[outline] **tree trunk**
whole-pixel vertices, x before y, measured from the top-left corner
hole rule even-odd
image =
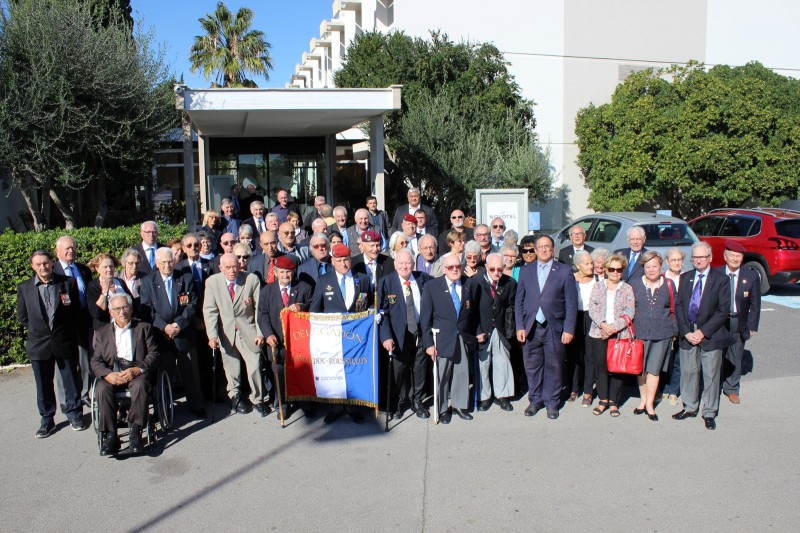
[[[27,207],[32,217],[35,231],[40,232],[46,229],[46,224],[43,220],[39,209],[37,196],[35,191],[30,184],[30,180],[25,179],[25,181],[19,189],[25,201]]]
[[[41,214],[46,226],[49,226],[51,221],[50,217],[51,213],[51,203],[49,194],[50,186],[50,182],[49,178],[44,178],[42,182],[40,193],[41,195]]]
[[[106,187],[106,172],[104,162],[101,157],[99,168],[99,175],[96,183],[95,200],[97,203],[97,213],[94,224],[96,228],[102,227],[108,210],[108,204],[106,196],[107,192]]]
[[[62,200],[57,191],[53,187],[50,190],[50,197],[61,213],[65,221],[65,230],[73,230],[76,226],[76,222],[74,214],[72,210],[68,204]]]

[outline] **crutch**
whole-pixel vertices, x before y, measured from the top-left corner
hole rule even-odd
[[[275,381],[276,391],[278,403],[278,410],[282,428],[286,427],[282,408],[281,391],[281,387],[279,378],[278,374],[276,357],[275,350],[271,345],[268,345],[268,352],[272,352],[272,365]]]
[[[389,351],[389,365],[387,387],[386,409],[385,418],[385,432],[389,432],[390,407],[391,403],[391,399],[392,387],[391,387],[393,375],[393,360],[394,358],[393,351]]]
[[[211,419],[212,425],[215,421],[216,403],[217,369],[217,354],[218,348],[212,348],[212,406],[211,404],[212,415]]]
[[[434,395],[434,423],[439,424],[439,386],[438,363],[437,335],[439,334],[440,330],[435,328],[432,328],[433,339],[435,352],[433,358]]]

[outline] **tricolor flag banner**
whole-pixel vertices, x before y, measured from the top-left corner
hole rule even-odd
[[[282,317],[286,347],[285,374],[286,396],[288,400],[299,401],[306,400],[377,407],[378,400],[377,383],[377,330],[374,310],[356,314],[341,314],[290,312],[283,310]]]

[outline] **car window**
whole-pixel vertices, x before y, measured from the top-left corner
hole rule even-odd
[[[779,221],[775,223],[776,230],[777,234],[784,237],[795,238],[800,238],[800,219],[793,219],[789,220]]]
[[[589,235],[589,231],[592,224],[596,219],[592,217],[590,218],[582,219],[572,223],[566,227],[559,233],[558,238],[558,244],[570,241],[569,232],[572,227],[577,225],[583,228],[587,236]]]
[[[718,236],[718,229],[721,223],[724,219],[724,217],[714,216],[709,216],[694,221],[691,225],[691,228],[697,236]]]
[[[759,219],[751,217],[732,215],[734,216],[727,216],[720,232],[720,236],[731,237],[742,237],[754,235],[752,231],[755,222],[759,220]]]
[[[683,223],[654,223],[639,225],[645,230],[646,238],[645,246],[667,246],[690,245],[697,241],[697,238],[687,224]]]
[[[588,241],[592,242],[609,244],[614,242],[615,239],[620,230],[621,226],[620,222],[604,219],[599,219],[592,232],[587,238]]]

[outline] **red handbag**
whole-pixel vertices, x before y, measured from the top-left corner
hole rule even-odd
[[[622,318],[626,321],[629,338],[620,338],[618,333],[616,339],[608,339],[607,352],[607,366],[609,372],[614,373],[641,375],[643,370],[643,361],[644,357],[643,353],[644,345],[643,341],[635,338],[635,331],[630,317],[624,314]]]

